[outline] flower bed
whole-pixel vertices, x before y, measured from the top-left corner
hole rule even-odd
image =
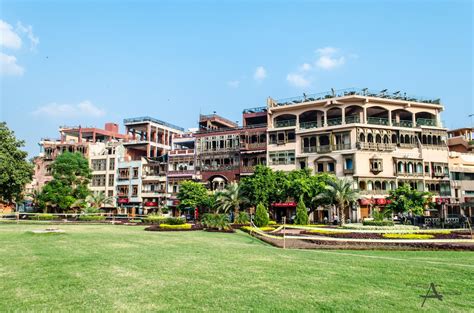
[[[260,230],[264,232],[272,231],[276,229],[275,227],[269,226],[265,226],[263,227],[259,227]],[[247,232],[249,232],[253,230],[254,228],[250,226],[245,226],[240,229],[243,230]]]
[[[355,224],[346,224],[341,227],[345,229],[366,230],[419,230],[419,226],[405,225],[384,226],[379,226],[365,225],[357,223],[353,223]]]
[[[149,227],[145,228],[145,231],[189,231],[202,230],[202,227],[197,225],[189,224],[174,225],[166,224],[162,224],[158,225],[153,225]]]
[[[306,230],[301,232],[301,234],[322,236],[335,238],[358,239],[405,239],[409,240],[424,239],[470,239],[470,232],[464,232],[458,231],[456,232],[452,232],[448,230],[425,232],[401,233],[386,233],[366,232],[368,233],[360,232],[347,232],[337,231],[315,230]]]

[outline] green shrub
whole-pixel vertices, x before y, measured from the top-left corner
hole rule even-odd
[[[193,228],[191,224],[171,224],[173,225],[163,223],[159,225],[159,228],[166,229],[181,230],[185,230]]]
[[[165,222],[166,224],[173,225],[182,225],[186,223],[186,222],[185,218],[179,217],[168,217]]]
[[[143,220],[143,222],[150,224],[158,224],[163,223],[165,222],[167,218],[160,215],[152,214],[148,215]]]
[[[434,238],[434,235],[428,234],[404,234],[386,233],[388,234],[383,234],[384,239],[385,238],[394,239],[430,239]]]
[[[134,219],[129,221],[132,223],[141,223],[142,221],[138,219]]]
[[[262,203],[259,203],[257,206],[254,220],[254,224],[258,227],[262,227],[267,226],[269,222],[269,218],[267,210]]]
[[[269,220],[268,225],[277,225],[277,222],[272,220]]]
[[[102,221],[106,219],[106,217],[105,216],[95,215],[81,215],[80,217],[79,215],[79,220],[82,221]]]
[[[245,212],[239,212],[239,213],[236,217],[234,221],[237,224],[245,224],[249,223],[250,219],[249,214]]]
[[[231,229],[230,222],[228,216],[225,214],[219,214],[207,213],[202,216],[201,223],[207,228],[217,229],[220,230],[224,230]]]
[[[43,213],[45,214],[36,214],[34,217],[34,219],[41,220],[53,220],[55,218],[53,214],[49,214]]]
[[[306,207],[302,196],[301,196],[297,205],[296,210],[296,216],[294,222],[296,224],[301,225],[305,225],[309,224],[309,220]]]
[[[380,221],[372,220],[364,220],[363,223],[364,226],[394,226],[394,225],[393,221],[384,220]]]

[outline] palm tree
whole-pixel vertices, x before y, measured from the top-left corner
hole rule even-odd
[[[359,197],[358,191],[353,189],[353,181],[346,179],[339,179],[339,178],[333,181],[330,181],[323,192],[315,197],[314,200],[327,200],[332,204],[336,206],[336,214],[340,217],[341,224],[345,224],[345,209],[349,207],[350,203],[355,202]]]
[[[89,206],[96,208],[100,208],[107,204],[113,204],[113,197],[107,197],[104,192],[100,191],[101,192],[91,194],[87,196],[85,201],[91,205]]]
[[[240,205],[248,202],[248,199],[243,195],[243,191],[240,187],[238,183],[235,182],[230,184],[226,187],[224,191],[223,191],[217,195],[217,201],[219,209],[226,213],[233,208],[234,214],[234,219],[238,214],[240,209]]]

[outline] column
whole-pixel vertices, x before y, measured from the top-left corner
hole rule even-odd
[[[322,126],[327,127],[327,111],[324,111],[324,125]]]
[[[389,119],[388,124],[390,126],[392,126],[392,111],[390,110],[388,110],[388,121]]]
[[[345,125],[346,124],[345,117],[345,108],[343,108],[341,109],[342,115],[341,114],[342,118],[342,125]]]
[[[367,124],[367,109],[364,105],[363,112],[363,118],[362,123]]]
[[[414,112],[412,115],[412,121],[413,127],[416,127],[416,115]]]

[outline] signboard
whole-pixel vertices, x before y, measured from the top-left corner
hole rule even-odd
[[[443,198],[439,197],[435,199],[436,204],[450,204],[451,200],[450,202],[450,198]]]
[[[119,198],[118,201],[118,203],[128,203],[129,201],[129,199],[127,198]]]
[[[275,207],[296,207],[297,205],[297,203],[295,202],[282,202],[278,203],[273,203],[272,206]]]
[[[150,207],[154,206],[158,206],[158,203],[156,202],[150,201],[148,201],[143,204],[146,206],[150,206]]]

